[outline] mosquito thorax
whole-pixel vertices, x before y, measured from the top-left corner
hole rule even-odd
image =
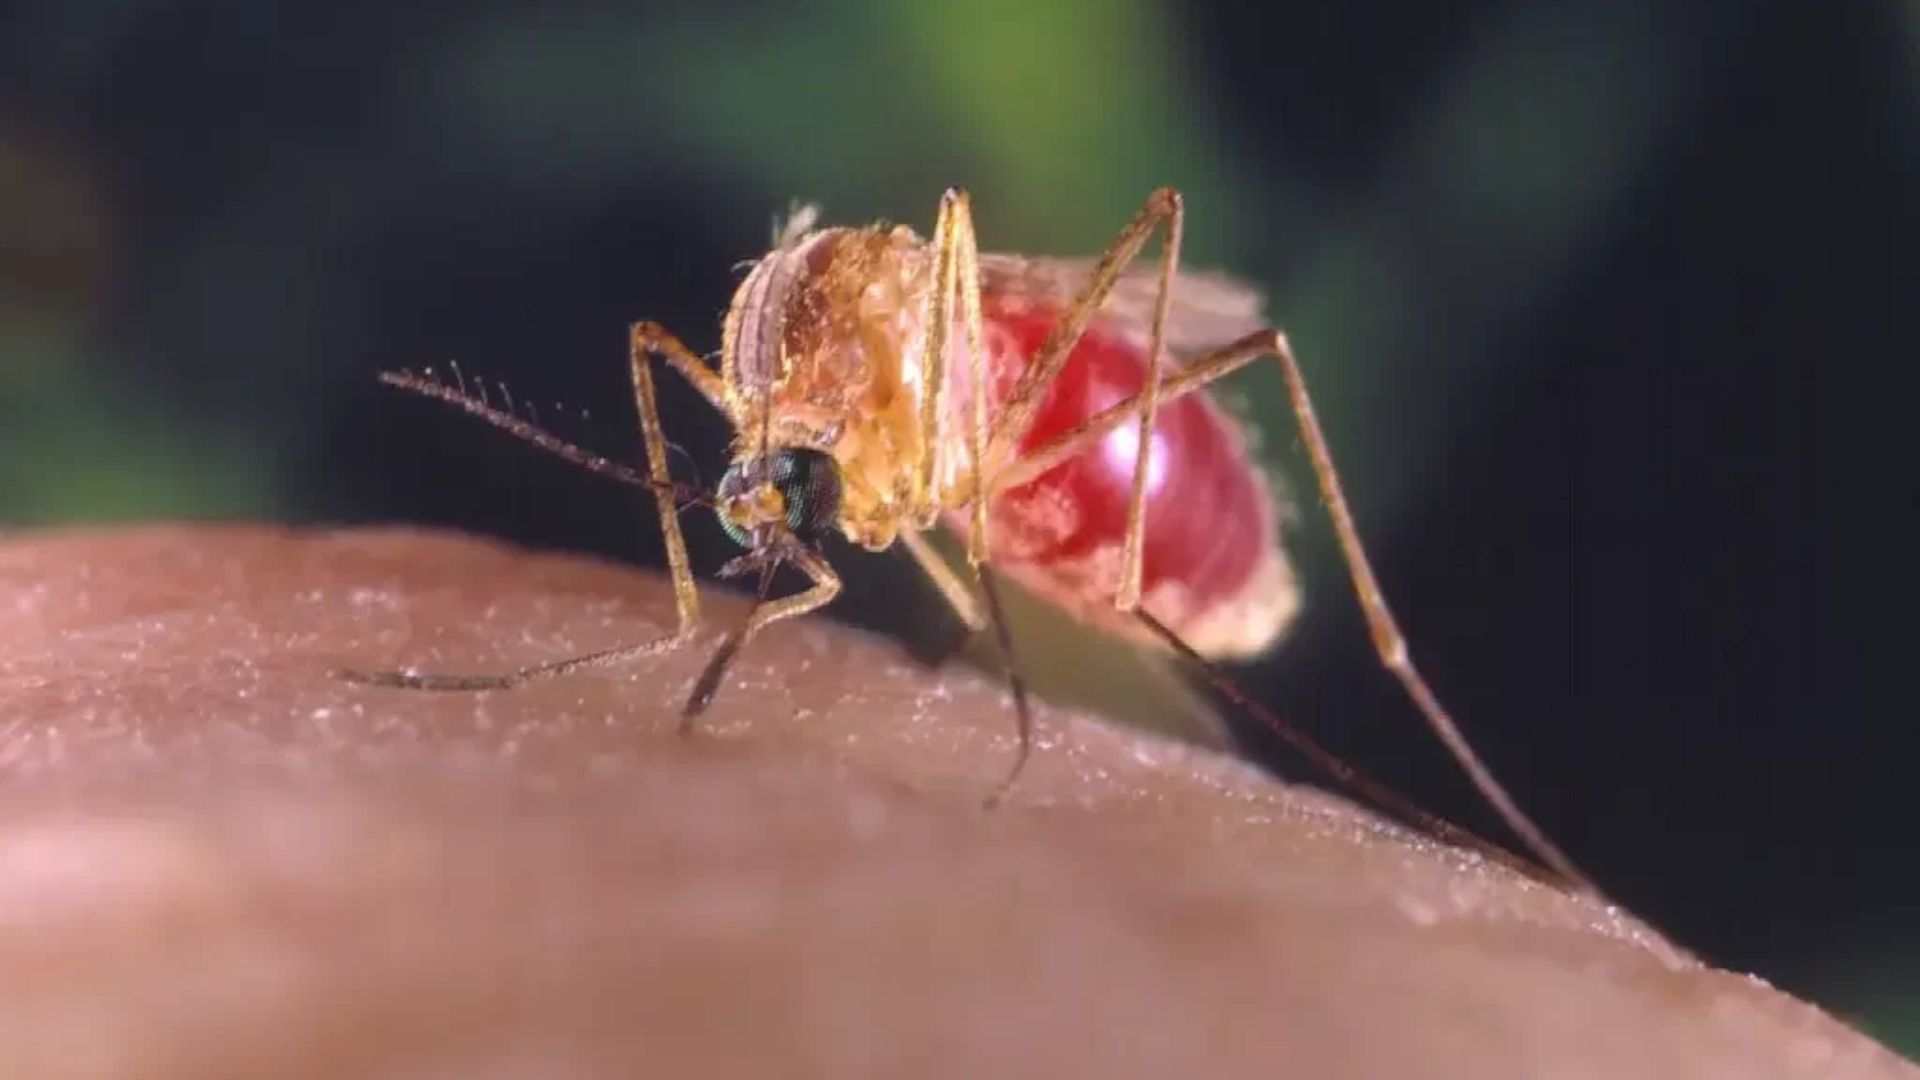
[[[721,525],[731,539],[745,547],[754,547],[765,529],[772,527],[808,543],[838,526],[841,503],[841,482],[838,466],[830,454],[809,448],[789,447],[772,450],[765,456],[735,461],[724,474],[715,491],[715,508]]]

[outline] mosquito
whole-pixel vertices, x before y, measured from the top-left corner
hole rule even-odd
[[[732,659],[759,630],[828,605],[843,586],[818,544],[833,531],[870,552],[902,545],[970,630],[992,631],[1006,668],[1018,729],[1018,754],[994,801],[1011,788],[1033,751],[1031,710],[1006,623],[998,580],[1002,574],[1095,629],[1170,653],[1341,781],[1442,837],[1489,846],[1401,798],[1325,751],[1237,688],[1215,663],[1256,656],[1274,645],[1300,608],[1300,589],[1281,542],[1282,511],[1236,424],[1204,388],[1265,355],[1278,360],[1298,428],[1379,658],[1504,824],[1559,878],[1591,892],[1589,880],[1522,810],[1479,757],[1415,666],[1363,546],[1300,368],[1284,333],[1265,323],[1260,294],[1226,276],[1182,269],[1183,197],[1173,188],[1156,189],[1101,255],[1087,260],[979,252],[968,193],[956,187],[943,194],[930,239],[901,224],[821,228],[815,207],[797,209],[737,288],[725,320],[717,370],[656,322],[631,327],[629,360],[647,463],[644,473],[566,442],[484,397],[408,371],[383,373],[383,382],[450,404],[578,465],[653,493],[678,610],[676,630],[656,639],[492,675],[342,672],[353,681],[420,690],[501,690],[687,647],[699,626],[698,595],[678,517],[684,504],[705,504],[746,553],[722,567],[721,576],[758,575],[758,596],[747,618],[724,638],[688,695],[682,729],[709,706]],[[729,468],[710,493],[672,481],[654,379],[662,360],[721,414],[734,431]],[[966,573],[949,564],[925,535],[945,526],[965,541]],[[793,566],[810,582],[799,592],[769,599],[775,568]],[[1158,267],[1134,264],[1158,232]]]

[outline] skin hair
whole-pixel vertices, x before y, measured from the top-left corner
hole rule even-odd
[[[680,700],[740,602],[713,591],[697,648],[499,693],[431,694],[339,683],[330,667],[412,660],[484,669],[617,645],[673,625],[673,592],[660,577],[585,559],[527,553],[472,539],[391,529],[309,534],[249,526],[19,533],[0,541],[0,927],[0,1074],[8,1077],[842,1075],[1911,1077],[1913,1068],[1808,1004],[1691,959],[1627,916],[1399,829],[1329,794],[1276,782],[1235,760],[1042,707],[1030,773],[1003,807],[982,811],[1015,746],[1002,688],[992,677],[915,666],[893,646],[812,618],[776,626],[751,643],[694,736],[677,735]]]

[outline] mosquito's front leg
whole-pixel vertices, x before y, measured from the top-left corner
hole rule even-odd
[[[652,376],[650,355],[662,355],[725,415],[729,414],[724,383],[675,337],[655,322],[636,323],[630,333],[630,366],[651,481],[657,486],[670,482],[667,463],[667,450]],[[698,619],[698,596],[676,507],[669,499],[655,497],[675,594],[678,622],[674,640],[683,641],[693,633]]]
[[[647,481],[655,501],[666,546],[669,569],[675,593],[677,624],[673,633],[662,638],[493,675],[437,675],[395,671],[383,672],[340,671],[335,674],[349,681],[397,688],[446,691],[507,690],[523,684],[559,677],[585,669],[615,665],[638,658],[676,650],[692,637],[699,619],[698,596],[678,518],[675,490],[667,468],[667,449],[652,375],[650,355],[661,355],[724,413],[727,409],[723,383],[690,350],[656,323],[637,323],[630,332],[630,366],[647,460]]]

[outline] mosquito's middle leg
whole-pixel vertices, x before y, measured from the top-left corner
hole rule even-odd
[[[988,511],[983,480],[989,453],[988,396],[990,390],[981,297],[978,247],[967,192],[951,188],[943,195],[936,233],[937,289],[929,310],[934,328],[928,339],[939,342],[937,363],[931,343],[927,363],[928,393],[923,399],[919,475],[926,480],[912,515],[915,527],[929,526],[944,508],[969,510],[968,559],[987,603],[984,614],[942,559],[909,529],[903,532],[911,552],[971,628],[991,627],[1000,651],[1016,714],[1019,750],[1010,771],[987,803],[995,806],[1011,789],[1031,755],[1033,726],[1031,704],[991,567]],[[966,418],[967,482],[949,490],[936,490],[936,457],[942,446],[940,427],[945,415],[946,347],[956,301],[960,308],[968,351],[970,403]]]

